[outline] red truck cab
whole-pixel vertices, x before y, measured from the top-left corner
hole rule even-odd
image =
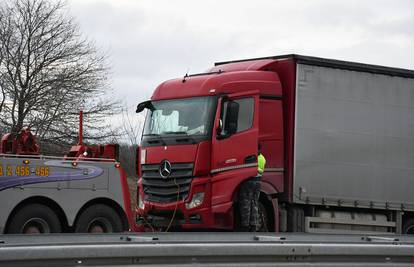
[[[285,158],[284,121],[293,122],[292,117],[284,117],[283,108],[291,98],[290,92],[284,92],[282,88],[293,86],[295,77],[294,64],[292,60],[281,60],[265,59],[260,60],[239,62],[215,66],[204,74],[190,75],[183,78],[166,81],[157,87],[151,99],[138,105],[137,112],[148,109],[141,145],[140,159],[141,169],[141,176],[138,183],[138,199],[137,222],[141,229],[161,229],[172,228],[185,230],[194,229],[213,229],[234,230],[237,226],[237,213],[238,190],[242,182],[257,174],[257,149],[259,142],[267,161],[266,170],[262,179],[260,202],[260,210],[267,230],[277,230],[278,199],[285,191],[284,176],[289,174],[284,172],[285,164],[289,164],[289,159]],[[283,85],[279,75],[285,75]],[[287,95],[287,102],[281,102]]]
[[[205,74],[192,75],[165,82],[158,87],[150,100],[138,105],[137,112],[148,109],[140,156],[141,176],[139,181],[137,219],[140,229],[208,229],[237,230],[239,220],[238,193],[241,183],[257,173],[257,149],[260,144],[267,163],[262,179],[259,210],[262,230],[289,232],[334,233],[407,233],[414,234],[414,196],[409,189],[414,187],[413,140],[414,124],[407,123],[414,117],[414,71],[383,66],[297,55],[283,55],[270,57],[218,63]]]

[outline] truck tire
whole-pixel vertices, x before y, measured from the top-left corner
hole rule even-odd
[[[271,222],[269,217],[269,213],[262,201],[259,201],[259,205],[258,209],[259,213],[259,227],[258,232],[269,232],[271,228],[271,226],[270,228]]]
[[[402,234],[414,234],[414,218],[410,218],[412,219],[408,219],[403,225],[402,230]]]
[[[259,227],[258,232],[269,232],[272,227],[271,228],[272,222],[270,217],[269,219],[269,213],[262,201],[259,201],[259,205],[258,209],[259,213]],[[249,230],[245,228],[243,228],[240,224],[241,220],[241,216],[240,211],[239,204],[238,202],[236,206],[235,204],[234,214],[235,218],[234,225],[234,231],[239,232],[244,232]]]
[[[61,224],[59,219],[53,210],[47,206],[40,204],[30,204],[25,206],[17,211],[10,220],[8,226],[7,233],[12,234],[30,234],[53,233],[60,233],[62,229]]]
[[[104,233],[121,232],[124,230],[122,221],[120,217],[114,209],[106,205],[102,204],[96,204],[89,207],[81,213],[75,227],[75,232],[80,233]]]

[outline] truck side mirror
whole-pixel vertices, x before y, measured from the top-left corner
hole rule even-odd
[[[231,135],[237,132],[238,123],[239,103],[238,103],[234,101],[229,101],[227,104],[226,116],[224,126],[224,128],[226,135]]]
[[[145,108],[152,109],[153,107],[151,101],[152,100],[148,100],[138,104],[137,106],[136,113],[138,113],[142,112]]]

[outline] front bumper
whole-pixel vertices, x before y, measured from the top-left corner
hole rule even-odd
[[[136,210],[136,223],[139,231],[170,230],[178,231],[183,230],[206,230],[208,229],[233,230],[233,221],[232,202],[220,205],[222,207],[227,207],[223,209],[221,207],[222,212],[213,212],[214,208],[207,207],[201,208],[196,208],[189,210],[186,209],[185,202],[179,202],[181,203],[170,205],[162,208],[156,205],[151,205],[151,203],[146,203],[145,208]]]
[[[188,199],[177,202],[163,203],[144,201],[144,209],[136,208],[136,223],[139,231],[170,230],[178,231],[183,230],[205,230],[209,229],[226,230],[233,230],[233,209],[232,211],[233,202],[222,203],[217,206],[211,206],[211,189],[210,178],[198,178],[193,180]],[[186,203],[190,202],[193,196],[199,192],[204,192],[204,199],[201,205],[187,210]],[[139,194],[143,195],[141,184],[139,187]]]

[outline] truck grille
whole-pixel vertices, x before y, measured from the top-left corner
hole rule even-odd
[[[188,195],[192,179],[193,167],[193,163],[171,163],[171,175],[167,178],[163,178],[160,174],[159,170],[160,168],[160,164],[148,164],[142,165],[142,183],[145,196],[145,200],[165,203],[177,201],[178,186],[179,184],[179,200],[184,200]]]

